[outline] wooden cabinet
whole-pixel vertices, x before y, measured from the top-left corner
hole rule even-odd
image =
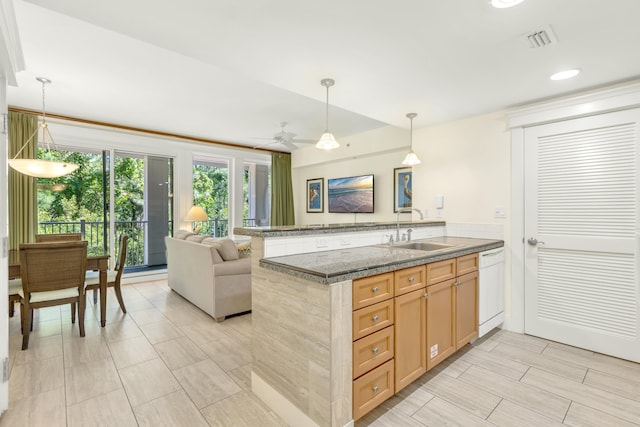
[[[438,262],[427,265],[427,327],[427,371],[432,368],[452,354],[457,350],[478,336],[478,254],[474,253],[453,259]]]
[[[428,295],[426,308],[427,330],[426,332],[427,340],[426,366],[428,371],[455,352],[456,348],[455,333],[455,286],[456,280],[453,278],[427,287],[427,295]]]
[[[393,324],[393,299],[388,300],[357,310],[353,312],[353,340],[356,340]]]
[[[394,357],[394,328],[390,326],[386,328],[358,340],[353,343],[353,378],[356,378]]]
[[[394,324],[396,333],[395,342],[395,389],[396,393],[426,372],[426,352],[427,326],[425,287],[394,298]]]
[[[456,350],[462,347],[478,336],[478,327],[479,323],[478,308],[478,271],[457,277],[457,285],[455,289],[456,317],[455,315],[456,339]]]
[[[392,359],[375,369],[357,379],[353,383],[353,417],[356,421],[386,400],[394,395],[394,360]]]
[[[394,294],[393,286],[394,273],[393,272],[377,275],[355,280],[354,279],[352,289],[353,295],[353,310],[355,310],[392,298]]]
[[[426,285],[426,269],[424,265],[421,266],[411,267],[394,272],[394,295],[397,296],[420,289],[423,289]]]

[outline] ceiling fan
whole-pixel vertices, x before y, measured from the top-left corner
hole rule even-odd
[[[295,150],[299,147],[297,145],[309,144],[313,144],[316,142],[312,140],[293,139],[297,134],[290,132],[286,131],[285,128],[288,123],[286,122],[281,122],[280,124],[281,130],[273,135],[270,142],[254,147],[255,148],[260,148],[275,144],[279,144],[291,150]]]

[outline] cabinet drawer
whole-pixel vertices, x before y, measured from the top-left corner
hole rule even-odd
[[[353,310],[359,309],[385,300],[393,297],[393,273],[386,273],[379,275],[353,280],[352,288],[353,296]]]
[[[394,273],[394,295],[397,296],[422,288],[426,286],[426,270],[425,266],[418,266],[399,270]]]
[[[369,412],[381,403],[392,396],[394,392],[394,362],[393,359],[361,377],[353,382],[353,417],[356,421]]]
[[[353,339],[354,341],[393,324],[393,298],[380,303],[354,311],[353,314]]]
[[[354,379],[394,357],[394,327],[388,327],[384,329],[360,339],[353,343],[353,377]]]
[[[456,258],[457,264],[457,275],[462,275],[470,273],[478,270],[478,253],[473,253],[475,254],[471,254],[464,256]]]
[[[426,266],[427,286],[447,280],[456,277],[456,258],[450,259],[428,264]]]

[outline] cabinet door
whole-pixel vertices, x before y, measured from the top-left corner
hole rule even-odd
[[[455,310],[456,350],[460,348],[478,336],[478,271],[458,277],[455,289],[456,311]]]
[[[426,372],[426,306],[425,289],[423,288],[394,298],[394,312],[395,318],[394,322],[396,334],[395,343],[395,392],[397,392]]]
[[[456,277],[456,258],[450,259],[428,264],[426,266],[427,286],[433,285],[440,282],[447,280],[452,279]]]
[[[427,287],[427,358],[427,371],[455,352],[456,348],[455,343],[455,331],[454,327],[455,315],[455,304],[454,289],[455,279],[452,279]]]
[[[471,254],[459,257],[456,260],[457,267],[456,268],[456,274],[459,276],[467,274],[478,270],[478,264],[479,260],[478,257],[478,253]]]
[[[426,286],[426,269],[424,265],[403,269],[394,272],[394,280],[395,296],[397,296],[417,290],[422,289]]]

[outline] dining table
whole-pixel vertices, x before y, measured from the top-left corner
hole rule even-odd
[[[104,327],[106,323],[106,308],[107,274],[109,255],[87,255],[86,271],[99,271],[100,301],[100,322],[102,327]],[[20,278],[20,269],[19,250],[13,249],[9,251],[9,279]]]

